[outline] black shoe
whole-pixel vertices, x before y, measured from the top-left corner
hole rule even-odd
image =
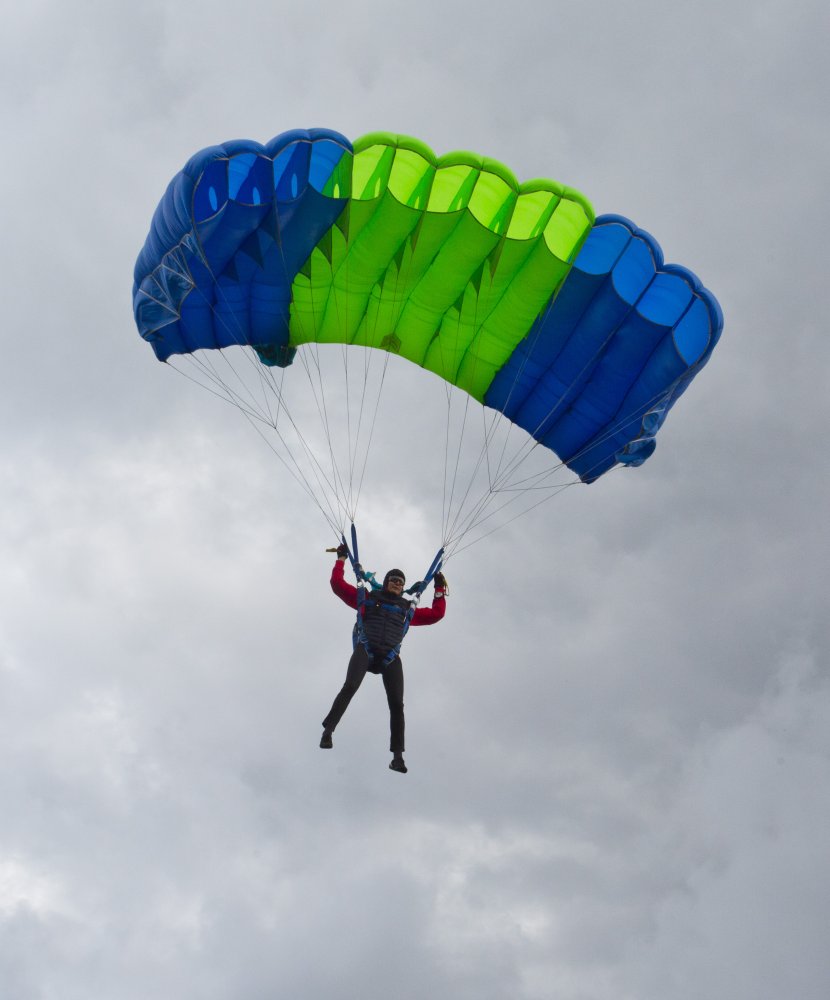
[[[407,768],[403,758],[398,756],[393,758],[389,765],[389,768],[400,773],[407,773]]]
[[[332,732],[328,730],[324,730],[321,738],[319,746],[324,749],[329,749],[333,748]]]

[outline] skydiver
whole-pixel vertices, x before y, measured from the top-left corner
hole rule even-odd
[[[323,732],[319,747],[326,749],[333,748],[332,734],[354,695],[360,686],[367,671],[381,675],[386,693],[390,714],[390,749],[394,757],[389,765],[390,769],[402,773],[408,773],[403,757],[405,724],[403,699],[404,683],[402,662],[399,653],[401,643],[406,631],[406,617],[413,602],[402,596],[406,577],[400,569],[392,569],[385,575],[382,590],[367,589],[353,636],[354,650],[349,662],[345,681],[323,723]],[[444,617],[448,590],[445,577],[439,571],[434,578],[434,595],[431,608],[415,608],[410,625],[432,625]],[[336,550],[336,558],[330,580],[333,592],[354,610],[358,608],[358,590],[344,579],[344,571],[349,549],[342,543]]]

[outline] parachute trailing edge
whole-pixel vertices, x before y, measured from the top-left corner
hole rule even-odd
[[[247,344],[263,364],[286,366],[305,342],[355,344],[392,352],[430,371],[501,413],[559,456],[584,482],[591,482],[618,463],[638,466],[654,451],[656,434],[670,409],[711,355],[724,324],[718,303],[688,269],[666,264],[656,240],[620,215],[595,216],[582,194],[550,179],[519,182],[502,163],[463,151],[439,157],[417,139],[375,132],[353,143],[335,131],[317,129],[285,132],[264,145],[243,139],[198,152],[171,182],[155,214],[134,272],[133,303],[138,330],[162,362],[175,355]]]

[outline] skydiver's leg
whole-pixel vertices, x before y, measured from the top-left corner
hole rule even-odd
[[[401,657],[397,657],[381,672],[390,712],[390,749],[393,754],[399,755],[404,752],[405,723],[403,698],[404,694],[404,678]]]
[[[354,695],[362,683],[369,665],[369,658],[365,648],[362,644],[358,644],[353,653],[348,665],[346,678],[343,686],[335,698],[330,711],[323,721],[322,725],[327,732],[332,732],[336,727]]]

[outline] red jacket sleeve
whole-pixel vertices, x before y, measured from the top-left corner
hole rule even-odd
[[[348,583],[345,579],[345,560],[337,559],[331,572],[330,584],[333,591],[336,595],[353,609],[357,609],[357,591],[355,587]]]
[[[434,593],[431,607],[427,608],[416,608],[411,624],[414,625],[426,625],[435,623],[439,621],[444,617],[446,609],[446,602],[445,595],[443,590],[439,590]]]

